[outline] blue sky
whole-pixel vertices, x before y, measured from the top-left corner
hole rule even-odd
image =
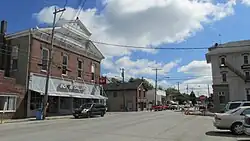
[[[158,47],[179,47],[183,48],[188,47],[209,47],[216,42],[220,43],[236,40],[242,40],[249,39],[250,27],[250,21],[249,17],[250,9],[247,4],[242,4],[248,0],[240,0],[235,3],[232,1],[225,2],[212,0],[206,2],[206,6],[202,3],[192,3],[187,0],[182,1],[178,0],[174,1],[170,0],[171,7],[162,5],[160,6],[150,2],[149,0],[133,2],[134,6],[128,6],[132,0],[107,0],[106,5],[104,5],[102,0],[87,0],[82,12],[79,16],[82,21],[93,34],[93,40],[111,43],[128,45],[145,46],[152,44]],[[162,77],[169,76],[172,78],[178,78],[181,83],[181,89],[185,90],[186,85],[194,85],[191,87],[202,87],[205,89],[200,93],[206,93],[206,85],[212,83],[211,78],[200,78],[199,75],[211,75],[210,65],[205,63],[205,54],[208,50],[159,50],[155,53],[138,50],[132,50],[110,47],[104,47],[101,45],[97,45],[107,59],[104,60],[102,66],[102,74],[109,76],[119,76],[119,67],[125,67],[127,78],[132,77],[142,77],[146,78],[153,83],[154,75],[150,67],[158,66],[163,67],[168,64],[159,76],[160,85],[165,87],[172,86],[176,86],[177,81],[165,79]],[[1,2],[4,6],[0,10],[0,19],[8,20],[8,33],[22,30],[48,23],[52,15],[52,6],[56,5],[62,8],[65,3],[65,0],[47,0],[41,1],[27,0],[23,1],[9,0],[5,0]],[[78,8],[79,0],[70,0],[67,4],[66,11],[62,18],[66,19],[70,19],[69,15],[72,14],[73,10]],[[189,76],[196,76],[194,80],[184,81]],[[222,2],[225,6],[217,7],[218,2]],[[151,66],[145,66],[145,64],[151,64]],[[184,9],[183,11],[179,13],[180,9]],[[190,9],[185,9],[187,7],[193,7]],[[180,23],[175,23],[183,19]],[[189,30],[189,34],[184,32]],[[181,37],[176,36],[181,33]],[[172,22],[177,19],[179,20]]]

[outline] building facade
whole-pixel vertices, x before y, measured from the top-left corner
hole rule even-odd
[[[52,55],[51,76],[49,80],[48,94],[49,96],[48,103],[49,101],[48,115],[57,115],[70,114],[73,108],[77,107],[84,103],[91,102],[102,102],[107,98],[101,95],[102,88],[99,84],[100,72],[100,65],[101,61],[104,57],[94,44],[89,39],[91,34],[81,22],[79,19],[71,21],[64,21],[60,22],[60,26],[55,27],[54,42]],[[25,109],[20,117],[34,117],[37,109],[41,107],[45,90],[45,84],[48,67],[48,63],[51,46],[51,32],[52,28],[36,28],[7,35],[6,37],[8,44],[12,49],[10,57],[10,76],[16,79],[16,83],[26,88],[26,91],[21,101],[25,101]]]
[[[159,105],[164,104],[166,101],[166,92],[162,90],[157,90],[156,93],[156,104]],[[155,101],[155,89],[154,89],[147,91],[147,99],[148,101],[153,103],[154,105]]]
[[[117,83],[112,83],[104,85],[104,89],[106,96],[107,94],[108,99],[107,101],[108,111],[116,112],[119,111],[124,111],[124,104],[126,109],[129,111],[140,111],[145,110],[147,103],[148,102],[146,98],[147,92],[143,85],[143,82],[139,80],[138,80],[133,82]]]
[[[250,40],[246,40],[242,41],[231,42],[223,44],[215,44],[213,47],[209,48],[208,52],[206,55],[207,62],[211,64],[212,68],[213,86],[213,99],[215,111],[222,111],[226,103],[230,101],[241,100],[250,100],[250,80],[249,82],[250,63],[249,59],[250,55],[249,44],[250,46]]]

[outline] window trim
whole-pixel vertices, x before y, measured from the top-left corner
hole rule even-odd
[[[41,60],[41,64],[42,64],[41,69],[42,72],[47,72],[48,71],[49,57],[49,49],[44,47],[43,46],[42,51],[41,58],[42,56]],[[47,69],[45,71],[43,68],[43,62],[42,62],[43,60],[43,52],[45,49],[48,53],[47,60]]]
[[[17,106],[17,100],[18,96],[16,95],[12,95],[9,94],[5,95],[0,95],[0,97],[11,97],[15,98],[15,110],[9,110],[3,111],[5,110],[0,110],[0,113],[11,113],[16,112]]]
[[[69,58],[67,54],[63,54],[62,63],[62,72],[61,72],[63,76],[67,76],[68,75],[68,71],[67,70],[68,66]],[[65,65],[64,66],[63,61],[64,57],[67,57],[67,64]],[[63,67],[65,67],[66,65],[66,74],[63,74]]]

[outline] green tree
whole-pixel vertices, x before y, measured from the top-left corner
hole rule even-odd
[[[197,104],[197,98],[194,92],[193,91],[191,92],[189,98],[190,96],[190,102],[191,100],[193,105],[196,104]]]
[[[163,89],[160,85],[158,88],[159,90],[163,90]]]
[[[154,88],[152,84],[147,81],[146,79],[143,79],[143,86],[148,90],[152,90]],[[141,78],[133,78],[131,77],[128,82],[133,82],[134,81],[141,80]]]
[[[111,83],[121,83],[121,81],[115,78],[111,78]]]

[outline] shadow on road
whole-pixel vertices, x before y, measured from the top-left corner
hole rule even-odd
[[[205,133],[206,135],[210,136],[225,137],[233,137],[231,138],[240,137],[246,137],[246,138],[250,136],[242,135],[233,135],[231,132],[227,131],[209,131]],[[242,141],[244,141],[243,139]]]

